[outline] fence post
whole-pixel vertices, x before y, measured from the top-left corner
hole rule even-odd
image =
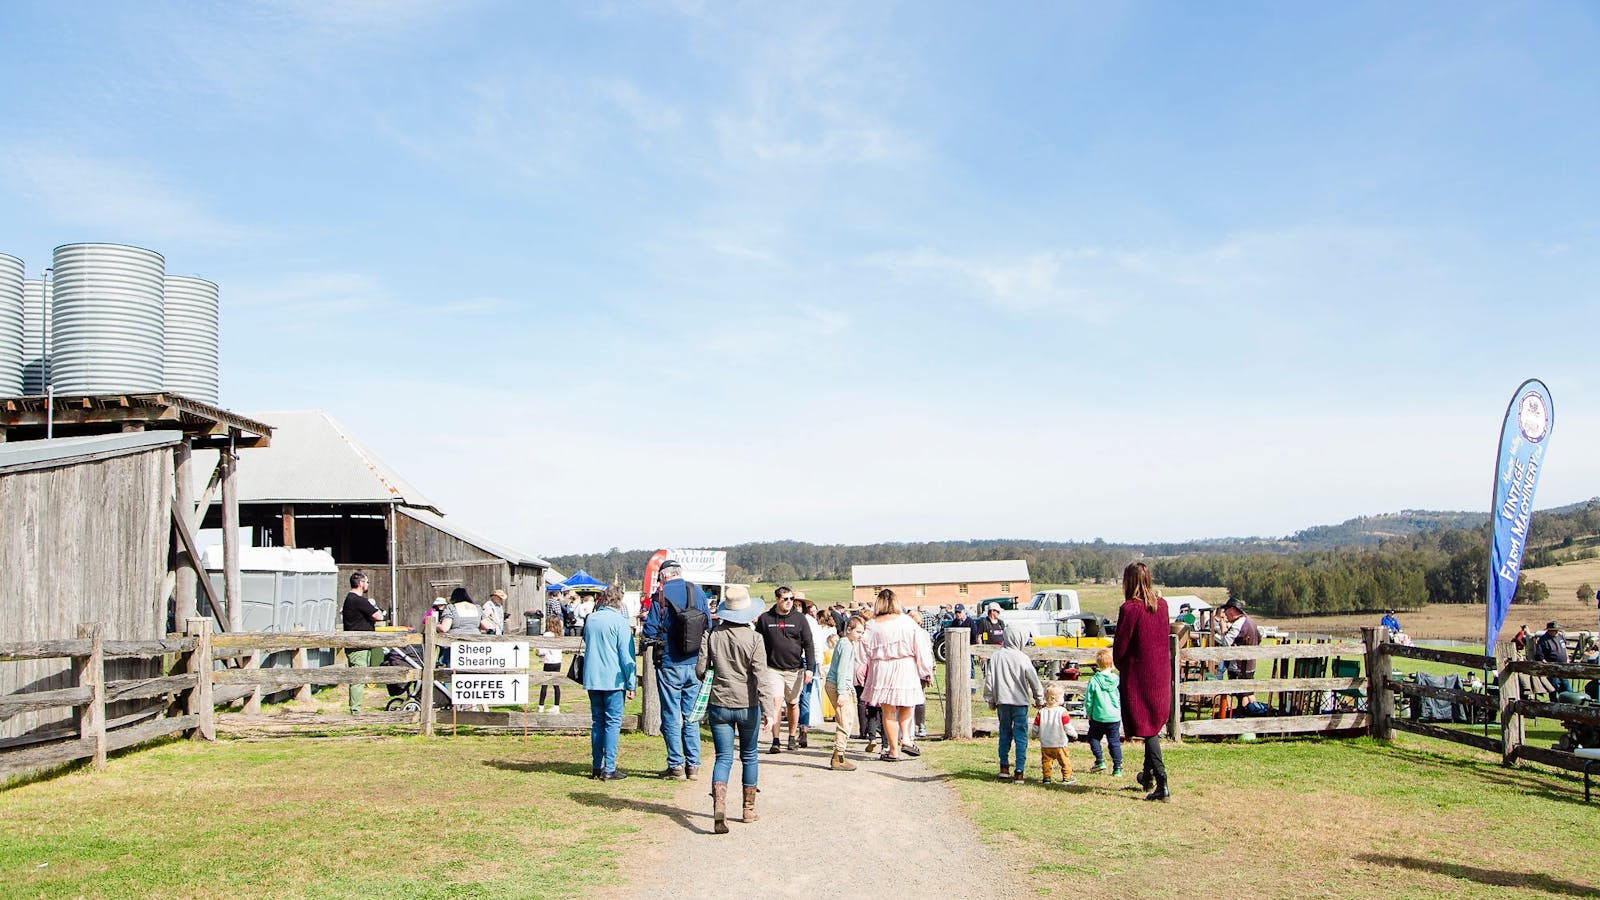
[[[309,668],[308,659],[308,648],[301,647],[295,649],[293,654],[292,665],[294,669],[304,669]],[[299,701],[310,701],[312,697],[312,689],[310,684],[304,684],[295,689],[294,700]],[[305,628],[296,628],[296,632],[305,632]]]
[[[195,648],[189,659],[189,671],[196,675],[196,684],[189,696],[187,714],[198,715],[198,724],[191,734],[191,739],[213,741],[216,737],[212,679],[213,661],[211,640],[212,630],[212,619],[195,617],[186,621],[186,634],[195,637]]]
[[[97,769],[106,769],[105,686],[103,644],[104,636],[102,623],[82,623],[77,626],[77,638],[89,638],[92,648],[87,656],[72,658],[77,686],[89,688],[90,696],[77,713],[80,739],[94,741],[93,765]]]
[[[429,619],[424,623],[423,636],[423,662],[422,679],[419,686],[420,710],[419,730],[422,735],[431,736],[434,732],[435,715],[433,687],[437,656],[437,630],[433,621]]]
[[[1518,658],[1514,646],[1507,642],[1501,642],[1496,649],[1496,676],[1499,686],[1499,712],[1502,735],[1502,765],[1514,767],[1517,763],[1517,753],[1525,739],[1525,725],[1523,716],[1519,710],[1522,683],[1520,675],[1510,670],[1510,663]]]
[[[971,664],[970,630],[966,628],[946,628],[944,632],[946,665],[945,739],[970,739],[972,735]]]
[[[243,712],[247,714],[259,715],[263,690],[262,686],[257,685],[245,699],[243,706]],[[245,665],[245,669],[259,670],[261,663],[261,659],[265,651],[257,649],[250,653]]]
[[[640,729],[645,735],[656,736],[661,735],[661,712],[657,687],[657,674],[655,666],[653,648],[646,646],[642,655],[642,677],[640,681],[641,706]]]
[[[1169,634],[1170,671],[1171,677],[1171,696],[1167,735],[1168,739],[1175,743],[1181,743],[1182,739],[1181,723],[1182,707],[1182,697],[1180,691],[1182,680],[1181,649],[1178,634]]]
[[[1380,626],[1361,626],[1362,637],[1365,647],[1366,689],[1368,704],[1369,734],[1374,738],[1386,741],[1392,740],[1393,695],[1388,686],[1393,658],[1382,650],[1388,639],[1387,629]]]

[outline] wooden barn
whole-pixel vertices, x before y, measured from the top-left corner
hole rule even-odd
[[[262,420],[274,428],[271,447],[253,452],[238,476],[241,526],[250,530],[252,545],[329,549],[338,564],[341,586],[355,570],[368,574],[373,601],[393,611],[395,624],[417,626],[436,596],[448,596],[455,587],[464,587],[481,604],[495,588],[507,591],[507,631],[521,629],[523,610],[542,610],[543,573],[550,565],[540,558],[477,535],[442,513],[430,499],[322,411],[263,413]],[[221,519],[213,514],[203,527],[221,527]]]
[[[79,623],[102,622],[108,636],[128,640],[161,638],[166,632],[169,565],[169,537],[173,497],[173,449],[183,436],[169,431],[51,439],[0,444],[0,601],[0,641],[39,641],[72,638]],[[75,681],[66,660],[50,659],[0,663],[0,694],[71,688]],[[0,722],[0,737],[17,743],[20,736],[71,721],[70,708],[19,713]],[[150,677],[152,662],[127,660],[107,662],[107,679]],[[112,704],[106,715],[113,721],[136,710],[137,704]]]

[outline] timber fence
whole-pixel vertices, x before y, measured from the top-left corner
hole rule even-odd
[[[1600,705],[1540,701],[1528,696],[1533,678],[1600,679],[1600,665],[1523,661],[1503,644],[1496,656],[1390,643],[1386,629],[1365,627],[1361,641],[1334,640],[1241,647],[1186,646],[1187,634],[1180,632],[1169,637],[1172,707],[1165,735],[1170,739],[1276,734],[1371,735],[1388,741],[1396,730],[1458,743],[1501,755],[1503,764],[1532,761],[1580,772],[1590,760],[1565,749],[1529,744],[1525,724],[1527,718],[1551,719],[1568,726],[1600,727]],[[970,696],[973,688],[973,660],[993,656],[994,646],[971,646],[965,629],[948,629],[946,635],[948,697]],[[1395,675],[1395,659],[1458,666],[1467,675],[1464,687],[1442,687]],[[971,703],[946,702],[945,737],[970,738],[975,731],[994,731],[997,719],[973,717]],[[1397,697],[1411,709],[1424,700],[1440,700],[1463,712],[1464,727],[1439,724],[1397,714]],[[1028,647],[1025,652],[1036,664],[1092,662],[1099,648]],[[1271,677],[1224,677],[1222,668],[1240,660],[1271,664]],[[1055,681],[1071,699],[1087,690],[1086,680]],[[1241,708],[1252,701],[1266,703],[1268,715],[1240,715]]]
[[[545,672],[535,652],[521,665],[504,668],[449,668],[437,665],[440,648],[458,644],[517,643],[533,651],[556,648],[568,654],[582,652],[582,638],[484,635],[465,638],[428,632],[214,632],[210,619],[190,618],[185,633],[158,640],[107,641],[100,623],[80,624],[75,639],[0,643],[0,662],[58,658],[70,660],[74,687],[0,695],[0,721],[27,711],[73,709],[72,721],[0,740],[0,782],[87,758],[98,770],[106,767],[106,754],[180,732],[194,740],[215,740],[219,730],[315,731],[364,726],[411,728],[429,736],[442,724],[487,729],[534,731],[589,730],[591,717],[583,713],[535,713],[524,696],[521,711],[436,710],[432,685],[449,683],[452,675],[519,675],[529,686],[556,685],[583,690],[565,671]],[[389,710],[340,715],[284,710],[262,715],[263,698],[293,692],[297,699],[309,699],[313,687],[358,685],[415,685],[418,701],[413,710]],[[625,716],[622,727],[660,734],[660,718],[651,653],[645,652],[640,660],[642,714]],[[350,666],[341,663],[351,651],[419,647],[422,666]],[[105,661],[132,658],[161,660],[160,676],[106,681]],[[148,701],[140,711],[107,721],[107,704],[139,700]],[[333,651],[335,665],[309,666],[310,651]],[[292,651],[291,666],[264,666],[266,659]]]

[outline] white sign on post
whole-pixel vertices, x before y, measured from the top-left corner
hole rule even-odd
[[[451,668],[471,670],[484,669],[521,669],[527,667],[530,658],[528,642],[456,642],[452,646]]]
[[[524,674],[454,674],[452,678],[452,694],[456,704],[482,704],[493,705],[522,704],[528,697],[528,676]]]

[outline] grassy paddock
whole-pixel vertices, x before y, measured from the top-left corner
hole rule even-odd
[[[588,781],[588,736],[402,737],[225,741],[212,745],[178,741],[115,758],[108,772],[82,770],[11,789],[0,795],[0,873],[4,895],[53,897],[242,896],[302,897],[363,895],[400,897],[579,896],[621,880],[621,854],[641,817],[628,811],[670,801],[671,785],[644,777],[611,784]],[[619,767],[641,774],[660,760],[660,739],[624,734]]]
[[[1164,748],[1176,798],[1170,804],[1143,803],[1142,793],[1123,789],[1133,780],[1086,774],[1091,757],[1081,744],[1070,750],[1080,785],[1047,788],[1038,784],[1037,747],[1029,759],[1029,785],[996,783],[994,742],[930,743],[923,758],[947,773],[987,842],[1012,849],[1026,864],[1026,878],[1039,894],[1082,896],[1302,896],[1503,897],[1514,886],[1525,896],[1592,896],[1600,892],[1592,861],[1600,854],[1600,838],[1593,829],[1594,807],[1583,805],[1581,778],[1530,770],[1510,770],[1441,742],[1404,736],[1392,747],[1366,739],[1183,744]],[[1126,752],[1129,775],[1140,769],[1142,753],[1133,745]]]

